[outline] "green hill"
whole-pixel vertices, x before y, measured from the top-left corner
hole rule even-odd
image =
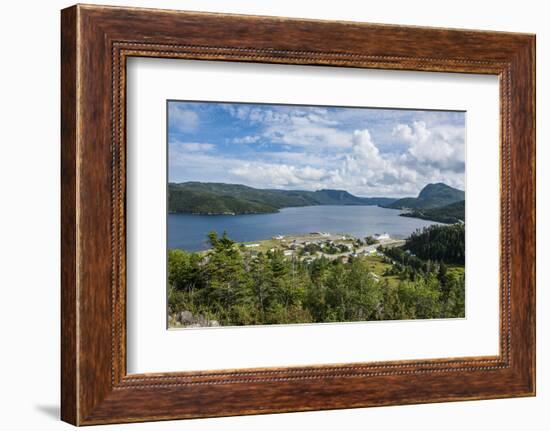
[[[205,191],[200,192],[192,190],[176,189],[169,189],[169,212],[176,213],[209,214],[251,214],[277,212],[278,208],[261,203],[246,200],[231,196],[217,195],[213,193]]]
[[[449,226],[434,225],[426,227],[413,233],[407,238],[403,249],[410,251],[415,256],[423,260],[437,261],[461,265],[465,264],[465,224],[454,224]]]
[[[392,203],[397,199],[393,198],[377,197],[371,198],[357,197],[344,190],[323,189],[315,192],[301,192],[307,194],[312,193],[314,199],[318,205],[379,205]]]
[[[170,183],[168,187],[168,212],[177,213],[208,214],[250,214],[276,212],[281,208],[320,205],[384,205],[392,203],[396,199],[388,198],[366,198],[354,196],[346,191],[326,189],[315,191],[259,189],[237,184],[190,182],[184,183]]]
[[[464,191],[453,188],[443,183],[436,183],[434,184],[429,184],[424,187],[416,198],[412,197],[402,198],[384,206],[388,208],[401,209],[421,209],[423,210],[441,207],[465,200],[465,195]]]
[[[436,208],[420,209],[411,210],[411,212],[400,214],[404,216],[436,221],[443,223],[451,223],[464,222],[465,218],[465,201],[463,200],[451,204]]]

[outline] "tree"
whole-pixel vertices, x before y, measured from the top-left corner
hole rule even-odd
[[[339,262],[337,262],[331,269],[327,282],[326,296],[325,303],[327,308],[325,312],[326,314],[325,321],[344,321],[349,319],[349,316],[352,311],[351,308],[353,305],[347,283],[348,283],[348,277],[344,269],[344,265]]]
[[[399,292],[397,286],[390,286],[386,279],[382,287],[383,296],[381,304],[380,317],[381,320],[400,320],[404,318],[404,309],[399,297]]]
[[[346,284],[350,294],[352,305],[348,314],[348,320],[374,320],[378,318],[378,313],[383,296],[379,280],[374,277],[364,257],[352,260],[354,261],[349,266],[349,271]]]
[[[224,321],[228,320],[232,307],[237,304],[247,295],[244,289],[244,263],[241,254],[233,241],[228,238],[225,231],[220,239],[215,232],[210,232],[208,236],[213,248],[207,255],[208,260],[205,266],[205,271],[208,282],[207,286],[208,306]]]
[[[448,278],[447,283],[447,297],[443,304],[442,317],[452,318],[453,317],[465,317],[465,282],[464,275],[451,274]]]
[[[264,322],[266,311],[272,296],[272,286],[271,281],[273,277],[268,259],[265,254],[260,253],[251,261],[249,272],[249,283],[251,292],[253,292],[255,299],[255,306],[259,314],[259,322]]]
[[[447,267],[443,261],[440,261],[439,266],[438,274],[437,277],[440,285],[441,293],[441,298],[443,303],[447,302],[449,295],[448,282],[447,271]]]
[[[404,249],[409,251],[421,259],[428,260],[443,261],[449,263],[454,263],[464,265],[465,257],[465,225],[461,223],[450,225],[432,225],[417,231],[410,235],[405,244]]]
[[[438,281],[433,275],[426,278],[420,278],[413,283],[405,281],[399,283],[398,293],[399,299],[403,307],[405,319],[427,319],[440,317],[441,307]]]
[[[172,321],[178,311],[189,311],[197,321],[217,320],[223,325],[269,324],[400,319],[427,319],[441,317],[464,317],[465,281],[463,268],[456,265],[451,266],[443,259],[422,258],[411,251],[399,247],[378,249],[386,256],[379,262],[389,266],[382,275],[373,273],[373,259],[361,256],[350,258],[345,262],[341,259],[329,259],[323,256],[303,261],[296,257],[286,258],[281,250],[264,253],[252,252],[231,240],[225,232],[221,237],[212,231],[208,237],[212,248],[206,252],[191,253],[180,250],[168,250],[168,308]],[[434,255],[450,248],[425,246],[426,232],[420,232],[412,241],[421,249]],[[439,241],[446,237],[438,231]],[[394,283],[398,276],[400,283]]]
[[[367,245],[373,245],[377,243],[377,240],[373,238],[375,237],[369,236],[368,236],[364,238],[366,246]]]

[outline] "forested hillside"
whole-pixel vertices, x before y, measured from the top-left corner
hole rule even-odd
[[[404,247],[380,248],[378,257],[362,256],[330,260],[323,256],[305,260],[285,256],[282,251],[252,252],[243,245],[239,245],[225,235],[218,237],[214,232],[209,235],[211,249],[205,253],[189,253],[182,250],[170,250],[168,255],[169,317],[172,326],[214,326],[384,320],[446,318],[464,316],[464,225],[430,227],[408,237]]]
[[[401,214],[404,216],[436,221],[443,223],[450,223],[465,222],[465,200],[440,207],[424,209],[417,209]]]
[[[170,183],[168,187],[168,212],[177,213],[206,214],[247,214],[277,212],[280,208],[320,205],[384,205],[392,202],[396,199],[388,198],[366,198],[354,196],[346,191],[329,189],[314,191],[259,189],[237,184],[187,182],[185,183]]]
[[[441,207],[457,202],[465,200],[465,195],[464,191],[451,187],[443,183],[427,184],[420,192],[418,197],[414,197],[402,198],[384,206],[388,208],[401,209],[427,209]]]
[[[183,190],[176,188],[169,190],[169,212],[174,213],[186,213],[212,215],[231,214],[248,214],[269,213],[278,211],[278,207],[263,203],[244,199],[233,196],[225,195],[219,195],[207,191]]]
[[[409,251],[418,257],[425,260],[442,261],[464,265],[465,261],[465,226],[462,222],[448,226],[441,226],[435,225],[429,226],[410,235],[405,244],[404,249]]]

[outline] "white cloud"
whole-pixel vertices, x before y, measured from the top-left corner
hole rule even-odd
[[[399,164],[398,159],[385,156],[381,153],[373,141],[368,129],[354,131],[348,138],[350,148],[337,157],[333,156],[329,163],[322,157],[302,152],[277,152],[261,154],[272,158],[273,162],[258,161],[253,162],[225,161],[232,166],[227,172],[234,177],[233,181],[241,182],[256,187],[284,187],[313,190],[324,188],[344,189],[362,196],[377,195],[384,193],[391,195],[402,195],[408,193],[417,193],[417,174],[405,166]],[[303,158],[313,163],[304,164],[298,162]]]
[[[236,143],[254,143],[262,138],[268,142],[295,147],[338,148],[346,148],[350,146],[350,134],[338,127],[339,123],[335,120],[333,115],[323,108],[312,108],[304,109],[300,107],[291,108],[287,107],[264,107],[241,105],[223,105],[226,110],[234,117],[242,121],[247,121],[253,124],[260,124],[264,126],[259,136],[238,138]]]
[[[354,131],[352,141],[352,151],[346,156],[340,173],[340,177],[345,179],[356,191],[361,190],[361,194],[377,193],[382,190],[387,190],[389,186],[395,189],[395,193],[403,194],[414,188],[417,179],[416,173],[403,164],[398,163],[395,157],[390,154],[385,155],[381,153],[372,138],[368,129]]]
[[[261,136],[257,135],[248,135],[246,136],[234,138],[231,142],[237,144],[253,144],[258,142],[261,138]]]
[[[383,160],[378,149],[372,140],[368,128],[363,130],[355,130],[352,137],[353,153],[365,163],[374,167],[378,167],[378,165],[383,163]]]
[[[421,121],[412,122],[412,127],[406,124],[399,124],[394,128],[392,133],[394,137],[403,141],[408,144],[408,154],[410,161],[420,166],[424,164],[443,170],[448,170],[463,171],[465,158],[464,141],[464,129],[461,127],[457,127],[445,125],[428,128],[425,122]]]
[[[284,150],[286,151],[262,151],[258,156],[261,160],[268,162],[286,163],[298,166],[310,165],[311,166],[321,166],[325,168],[332,168],[336,166],[342,157],[332,153],[329,154],[317,152],[293,151]]]
[[[199,117],[197,113],[193,110],[185,109],[180,105],[172,103],[169,106],[169,114],[170,126],[174,128],[175,131],[182,132],[193,132],[197,130],[199,125]]]
[[[327,175],[323,169],[315,168],[308,166],[301,168],[289,165],[283,164],[249,163],[248,162],[229,170],[229,172],[249,184],[260,184],[265,187],[269,187],[302,186],[312,181],[320,181]]]
[[[315,168],[308,166],[305,167],[301,169],[300,169],[298,173],[298,177],[303,180],[311,180],[318,181],[322,179],[326,176],[326,172],[322,169]]]
[[[195,143],[186,143],[175,146],[174,154],[170,156],[170,163],[190,178],[203,181],[214,181],[240,183],[259,188],[281,188],[314,190],[324,188],[344,189],[359,196],[415,196],[427,183],[442,182],[458,188],[464,189],[464,131],[462,127],[445,124],[428,125],[421,121],[408,123],[388,124],[387,134],[405,149],[393,152],[382,151],[368,128],[347,129],[343,130],[331,124],[326,112],[307,112],[307,116],[298,109],[291,111],[291,115],[270,110],[231,106],[232,115],[262,122],[265,126],[256,134],[235,138],[231,141],[252,144],[267,141],[273,143],[278,150],[263,151],[253,145],[240,155],[225,156],[215,152],[213,144]]]
[[[285,112],[281,112],[277,107],[268,108],[263,106],[245,105],[224,104],[220,106],[228,112],[234,117],[240,120],[245,120],[255,124],[260,123],[281,123],[287,121],[289,117],[289,114]]]
[[[172,148],[178,147],[176,148],[183,152],[193,152],[191,153],[200,152],[209,152],[215,150],[215,145],[208,143],[188,142],[182,143],[178,142],[176,143],[171,143]]]
[[[274,143],[287,145],[291,146],[321,148],[349,148],[351,144],[349,132],[344,131],[334,126],[328,125],[317,116],[307,115],[309,116],[291,116],[284,123],[271,124],[264,130],[264,135],[267,140]]]

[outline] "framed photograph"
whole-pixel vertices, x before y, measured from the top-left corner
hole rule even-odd
[[[62,10],[62,420],[82,425],[528,396],[535,395],[535,36],[523,34],[81,5]]]

